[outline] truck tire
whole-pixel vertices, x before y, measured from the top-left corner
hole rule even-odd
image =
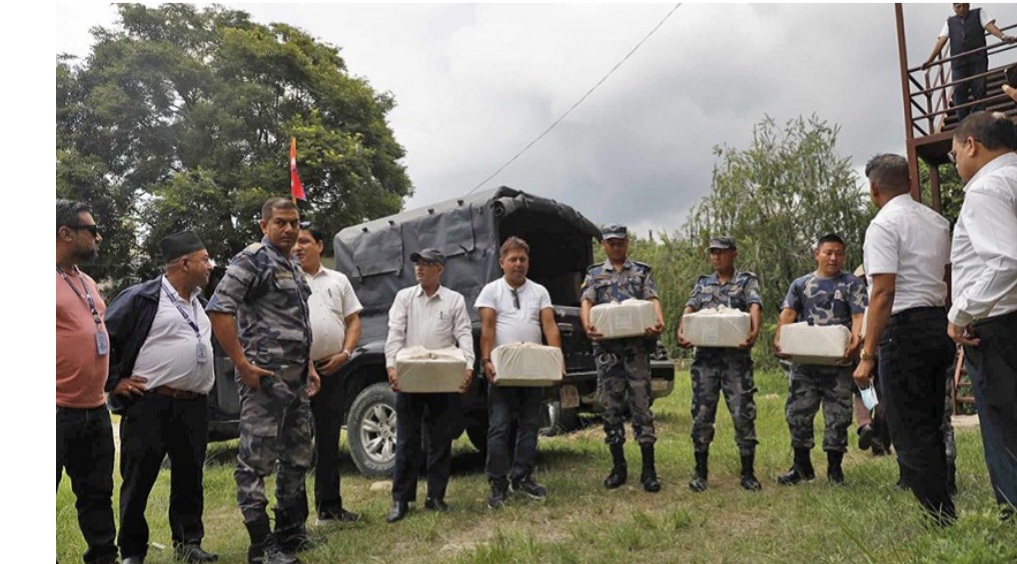
[[[347,435],[351,456],[359,471],[367,477],[384,477],[391,476],[395,465],[396,441],[396,423],[395,396],[386,382],[380,382],[367,387],[360,392],[351,405],[347,422]]]

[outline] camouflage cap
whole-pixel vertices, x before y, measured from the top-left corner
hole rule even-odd
[[[420,251],[412,253],[410,256],[410,261],[414,263],[423,261],[424,262],[434,263],[444,265],[446,261],[444,254],[439,250],[432,248],[428,248]]]
[[[715,237],[710,240],[708,249],[712,250],[717,249],[719,250],[730,249],[736,249],[735,239],[731,237]]]
[[[624,239],[628,238],[627,227],[619,224],[609,224],[602,229],[602,235],[603,239]]]

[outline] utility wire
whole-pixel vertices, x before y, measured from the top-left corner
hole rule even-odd
[[[602,78],[575,103],[545,130],[493,173],[468,192],[469,194],[474,192],[500,173],[545,136],[552,130],[598,88],[623,64],[653,35],[683,3],[677,3],[648,34],[644,37]]]

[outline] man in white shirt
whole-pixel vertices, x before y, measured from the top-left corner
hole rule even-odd
[[[111,343],[111,362],[107,390],[111,392],[111,404],[120,415],[120,470],[123,480],[120,497],[120,527],[118,543],[124,564],[143,564],[148,549],[149,531],[145,517],[147,502],[165,456],[170,458],[172,478],[168,513],[175,556],[192,563],[215,562],[218,556],[202,551],[203,473],[208,437],[208,394],[214,383],[211,325],[203,307],[202,289],[208,282],[214,265],[198,236],[185,230],[160,240],[166,274],[124,290],[109,306],[105,319]]]
[[[481,291],[475,303],[482,324],[480,345],[482,356],[481,366],[488,379],[489,422],[486,470],[492,493],[488,500],[488,507],[499,510],[505,503],[510,482],[513,490],[535,499],[545,499],[547,490],[532,479],[537,449],[540,412],[543,389],[538,387],[502,387],[495,384],[496,372],[490,356],[495,347],[511,343],[541,343],[542,333],[549,346],[561,348],[561,341],[549,294],[545,287],[526,278],[529,265],[529,244],[515,236],[507,238],[501,247],[499,263],[505,276],[486,285]],[[510,435],[515,419],[518,423],[514,449],[510,450]]]
[[[467,364],[459,394],[468,390],[473,375],[474,353],[471,323],[462,294],[440,285],[446,259],[439,250],[429,248],[410,254],[410,261],[415,263],[414,274],[420,284],[398,291],[389,312],[389,332],[385,347],[386,363],[389,383],[396,396],[397,432],[396,459],[393,477],[393,504],[387,516],[387,522],[393,523],[405,517],[410,502],[415,502],[421,440],[421,428],[426,426],[429,437],[429,450],[427,454],[427,493],[424,507],[437,511],[449,511],[444,499],[451,467],[451,429],[459,416],[459,398],[457,393],[405,393],[400,391],[396,368],[396,356],[403,347],[421,346],[427,349],[437,349],[455,346],[462,350]]]
[[[883,154],[872,158],[866,166],[872,200],[879,210],[866,231],[864,246],[864,269],[869,281],[869,316],[867,329],[854,379],[861,389],[870,386],[878,350],[879,393],[898,455],[904,486],[909,487],[938,525],[949,525],[956,519],[955,509],[948,492],[944,436],[941,428],[944,406],[943,396],[944,376],[955,355],[955,348],[942,328],[946,321],[947,276],[949,264],[949,223],[944,217],[910,198],[909,164],[903,156]]]
[[[318,522],[355,522],[360,516],[343,508],[340,490],[339,457],[339,439],[343,421],[344,383],[337,373],[351,358],[359,340],[361,329],[359,312],[363,309],[347,277],[342,273],[323,267],[321,263],[321,254],[324,248],[322,233],[317,227],[307,223],[301,226],[294,249],[294,255],[300,262],[311,291],[308,301],[312,338],[309,355],[323,381],[319,392],[310,401],[314,419],[316,459],[314,496]]]
[[[951,155],[961,178],[966,182],[964,202],[954,231],[951,254],[953,266],[953,304],[949,312],[948,334],[965,349],[965,357],[975,367],[970,373],[980,418],[986,462],[997,501],[1003,508],[1003,518],[1012,519],[1017,505],[1017,154],[1017,132],[1009,118],[999,113],[980,112],[967,117],[954,132]]]

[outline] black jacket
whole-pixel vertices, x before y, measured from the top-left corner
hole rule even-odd
[[[105,388],[108,407],[114,413],[122,413],[130,403],[129,399],[113,394],[112,391],[120,379],[130,377],[141,348],[146,340],[156,315],[161,294],[162,275],[154,279],[129,287],[120,293],[107,308],[104,320],[110,341],[110,359],[108,379]],[[208,302],[202,294],[198,298],[203,306]]]

